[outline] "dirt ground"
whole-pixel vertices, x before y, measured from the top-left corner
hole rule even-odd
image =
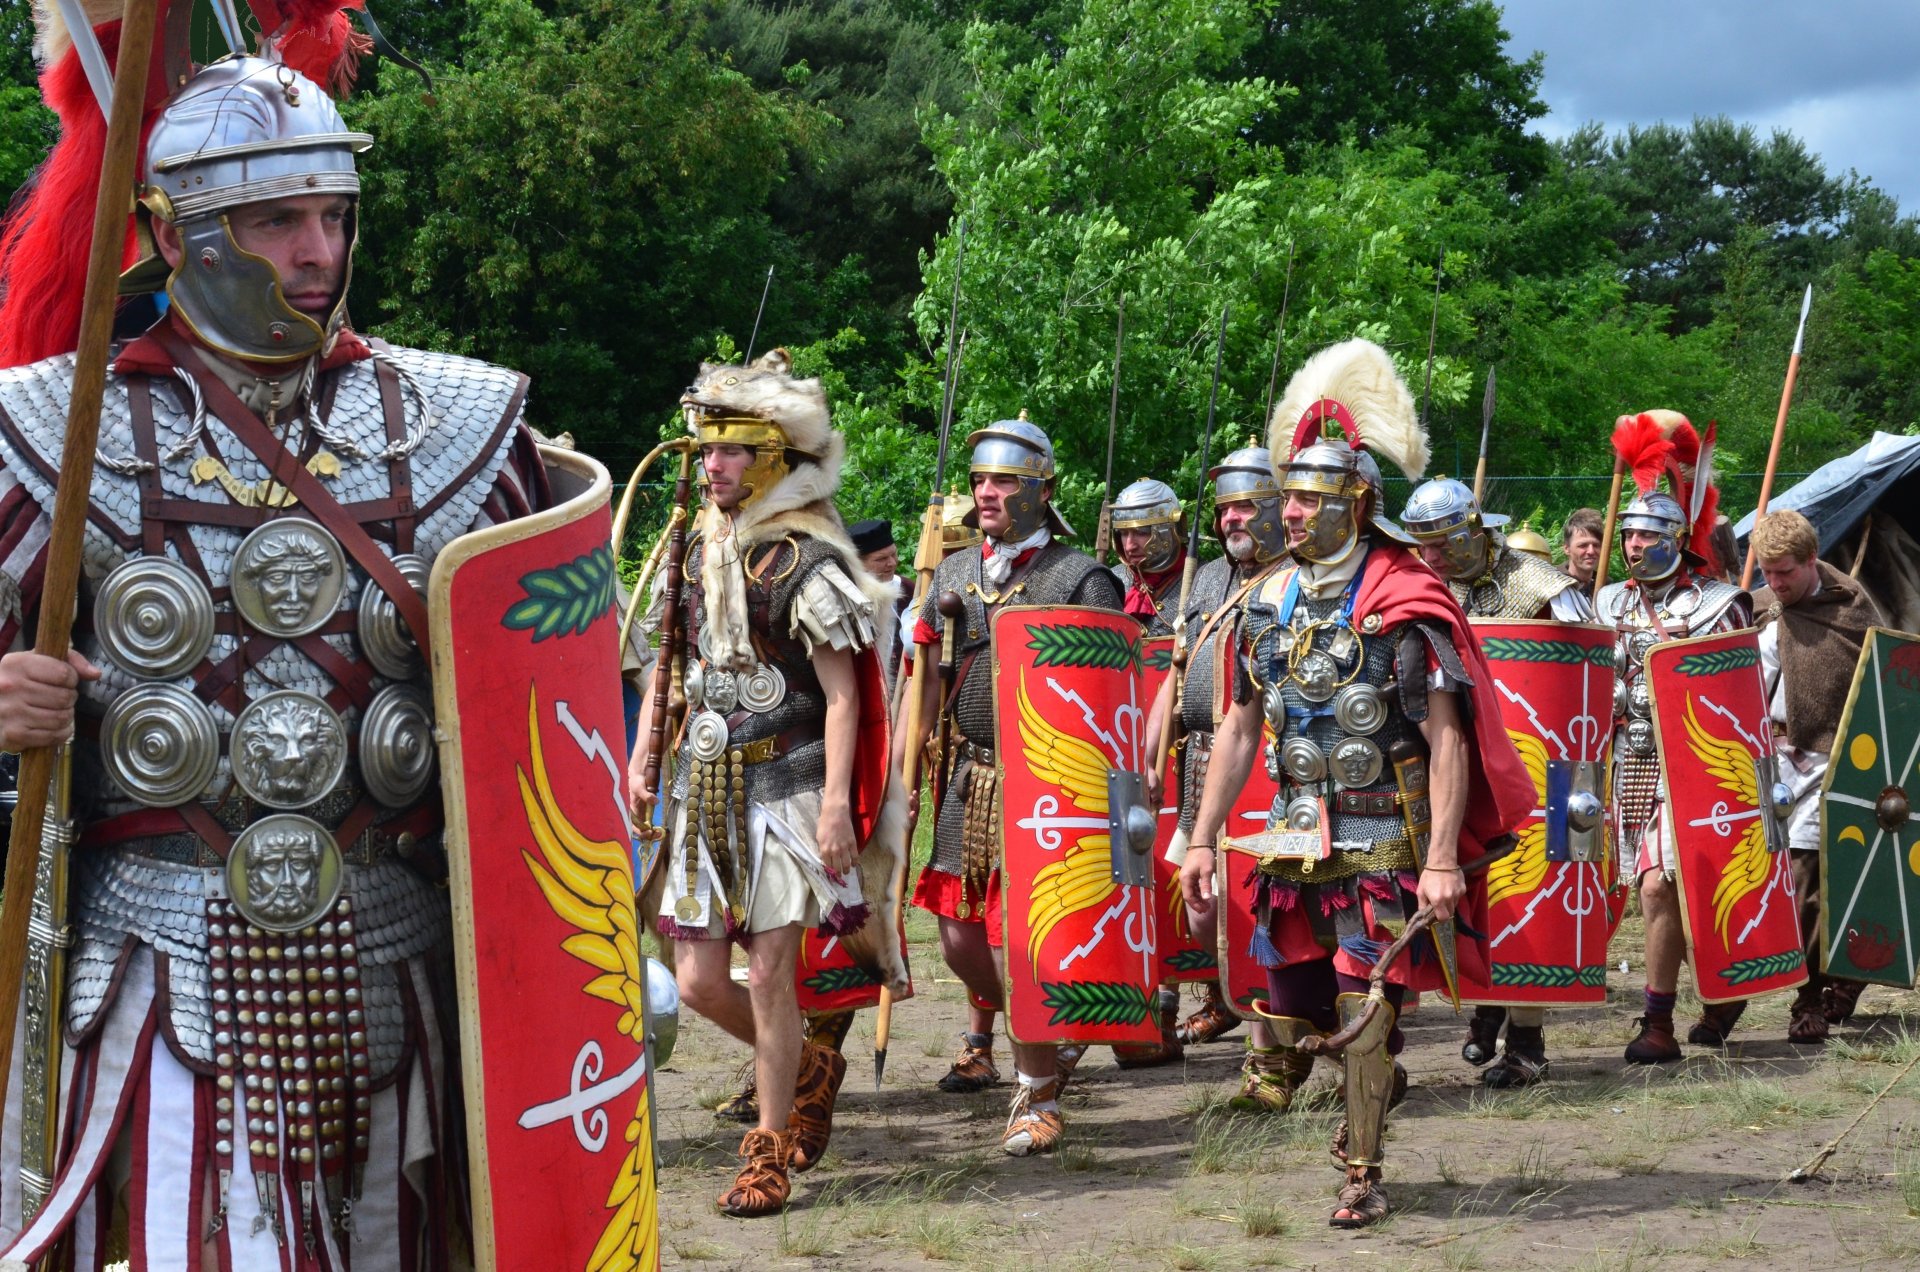
[[[1188,1052],[1184,1063],[1122,1074],[1103,1049],[1086,1057],[1066,1096],[1067,1140],[1057,1156],[1017,1161],[998,1152],[1010,1087],[964,1097],[937,1092],[964,1020],[964,993],[940,961],[930,920],[916,912],[909,924],[919,996],[897,1009],[883,1090],[873,1090],[871,1012],[861,1012],[845,1047],[851,1062],[827,1158],[798,1184],[786,1216],[741,1222],[717,1214],[712,1199],[731,1181],[740,1129],[708,1111],[731,1090],[746,1052],[708,1023],[684,1012],[678,1051],[658,1077],[661,1214],[666,1266],[692,1268],[1242,1269],[1247,1268],[1635,1269],[1920,1267],[1920,1067],[1858,1124],[1814,1183],[1781,1182],[1846,1126],[1920,1049],[1920,994],[1871,989],[1858,1016],[1820,1050],[1786,1043],[1786,994],[1752,1007],[1725,1052],[1690,1047],[1684,1063],[1648,1070],[1626,1066],[1620,1054],[1641,1004],[1636,920],[1616,938],[1607,1006],[1549,1013],[1550,1082],[1526,1092],[1488,1092],[1458,1055],[1465,1021],[1431,1000],[1405,1021],[1413,1089],[1389,1126],[1387,1180],[1394,1213],[1374,1229],[1348,1234],[1327,1227],[1339,1178],[1324,1149],[1336,1120],[1332,1067],[1323,1061],[1301,1106],[1281,1118],[1233,1115],[1222,1106],[1239,1066],[1244,1031]],[[1003,1075],[1012,1080],[1004,1042],[997,1048]],[[1683,994],[1682,1020],[1698,1012]]]

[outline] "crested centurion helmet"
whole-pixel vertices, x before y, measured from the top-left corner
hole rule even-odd
[[[1004,502],[1011,525],[1004,537],[1008,542],[1026,539],[1044,527],[1065,538],[1073,532],[1052,503],[1055,469],[1054,448],[1045,431],[1028,419],[1024,409],[1016,419],[997,421],[968,435],[970,475],[995,474],[1019,478],[1019,489]],[[977,511],[972,514],[969,524],[977,525]]]
[[[331,307],[320,321],[288,304],[277,269],[270,261],[241,249],[232,235],[227,214],[243,204],[310,195],[342,195],[356,201],[360,188],[354,157],[374,144],[371,135],[348,130],[332,98],[290,65],[245,55],[222,60],[197,73],[161,111],[152,126],[141,171],[140,203],[148,215],[176,227],[183,257],[163,282],[172,306],[202,342],[223,354],[260,363],[291,363],[324,351],[343,324],[358,222],[352,202],[347,211],[345,268]],[[126,290],[153,290],[164,267],[155,257],[130,270]]]
[[[1367,531],[1408,546],[1414,542],[1381,511],[1382,481],[1376,454],[1385,455],[1411,479],[1423,475],[1429,455],[1428,441],[1406,386],[1385,350],[1368,340],[1354,339],[1322,350],[1296,371],[1269,423],[1269,445],[1277,456],[1285,446],[1289,460],[1276,466],[1283,490],[1312,496],[1313,510],[1303,523],[1304,538],[1290,547],[1297,558],[1329,566],[1348,559]]]
[[[1141,478],[1123,489],[1116,498],[1111,508],[1112,528],[1117,533],[1124,531],[1145,531],[1149,539],[1139,567],[1146,572],[1157,574],[1169,569],[1180,555],[1179,528],[1183,510],[1176,492],[1166,483],[1152,478]]]
[[[1252,561],[1262,565],[1277,560],[1287,552],[1285,525],[1282,514],[1284,495],[1272,461],[1272,453],[1266,446],[1248,445],[1228,454],[1206,474],[1214,487],[1217,530],[1219,509],[1234,503],[1248,503],[1254,508],[1254,517],[1243,529],[1253,542]]]
[[[1470,487],[1453,478],[1440,477],[1423,483],[1412,492],[1400,520],[1407,533],[1423,544],[1441,544],[1447,577],[1466,581],[1480,577],[1492,564],[1496,553],[1489,531],[1509,523],[1505,515],[1483,513]]]
[[[1714,428],[1710,425],[1704,442],[1684,414],[1666,409],[1619,416],[1611,439],[1620,464],[1633,475],[1637,493],[1619,517],[1621,535],[1636,531],[1656,538],[1629,554],[1628,575],[1634,580],[1653,584],[1673,577],[1683,564],[1712,575],[1716,567],[1711,558],[1710,536],[1719,499],[1711,478]],[[1659,489],[1662,478],[1667,481],[1668,491]]]

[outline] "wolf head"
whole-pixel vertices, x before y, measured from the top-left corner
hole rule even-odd
[[[788,351],[779,347],[746,365],[702,363],[698,376],[680,399],[688,430],[703,444],[734,444],[752,448],[756,457],[745,478],[750,490],[735,519],[761,520],[830,497],[836,489],[844,454],[844,438],[833,429],[826,400],[817,378],[795,379]]]

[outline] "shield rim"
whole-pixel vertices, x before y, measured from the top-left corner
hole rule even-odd
[[[1830,863],[1827,812],[1836,757],[1830,757],[1827,771],[1823,776],[1820,794],[1820,826],[1819,881],[1821,890],[1817,939],[1822,972],[1830,966],[1830,944],[1832,937],[1831,893],[1828,872]],[[1920,635],[1881,625],[1870,626],[1835,733],[1835,745],[1850,734],[1851,719],[1869,668],[1875,665],[1874,654],[1878,638],[1884,636],[1920,647]],[[1912,977],[1900,980],[1878,980],[1870,975],[1856,977],[1869,983],[1905,988],[1920,986],[1920,941],[1916,941],[1914,931],[1910,928],[1902,933]],[[1887,716],[1883,707],[1881,716],[1883,732]]]
[[[1004,794],[1006,748],[999,743],[1002,660],[997,655],[1001,647],[997,628],[1002,617],[1031,613],[1055,614],[1063,610],[1080,610],[1124,620],[1134,639],[1138,663],[1138,647],[1143,635],[1137,620],[1118,611],[1083,605],[1002,605],[994,609],[988,623],[991,635],[989,646],[996,654],[991,660],[996,742],[994,753],[995,776],[1002,796],[999,863],[1002,891],[1001,919],[1002,929],[1001,987],[1006,1033],[1015,1045],[1049,1046],[1082,1045],[1083,1041],[1069,1037],[1029,1041],[1015,1033],[1013,1007],[1013,960],[1006,955],[1012,925],[1007,880]],[[1157,888],[1149,886],[1145,912],[1153,931],[1154,947],[1151,957],[1152,969],[1145,991],[1150,995],[1157,990],[1160,958],[1156,912]],[[1144,1027],[1151,1033],[1140,1038],[1084,1040],[1084,1046],[1157,1042],[1160,1034],[1157,1020],[1151,1012]]]
[[[468,873],[471,830],[466,813],[466,787],[460,749],[461,727],[453,670],[456,654],[448,611],[454,576],[468,562],[498,548],[531,539],[590,515],[599,505],[610,504],[611,478],[607,469],[591,456],[542,443],[537,449],[544,465],[585,481],[585,489],[553,507],[457,537],[435,558],[427,590],[432,661],[431,682],[439,735],[440,783],[443,797],[454,945],[454,970],[471,1213],[473,1256],[476,1272],[494,1272],[499,1263],[494,1233],[496,1220],[483,1071],[477,1054],[481,1028],[477,1009],[478,975],[470,953],[477,939]],[[650,1107],[656,1102],[654,1076],[649,1065],[646,1096]],[[651,1019],[647,1015],[644,1028],[651,1034]],[[658,1122],[648,1117],[649,1131]]]
[[[1758,628],[1748,626],[1727,631],[1658,642],[1649,651],[1642,671],[1648,680],[1651,716],[1658,746],[1664,737],[1661,700],[1652,683],[1650,660],[1657,651],[1664,658],[1681,656],[1670,651],[1726,640],[1743,634],[1753,639],[1757,648]],[[1803,953],[1798,980],[1786,980],[1756,993],[1734,995],[1710,993],[1703,981],[1699,958],[1690,956],[1686,961],[1700,1002],[1712,1005],[1750,1001],[1804,985],[1808,978],[1803,941],[1795,946]],[[1678,896],[1681,920],[1689,954],[1698,948],[1693,925],[1685,872],[1680,867],[1680,856],[1676,846],[1674,880]],[[1664,816],[1672,817],[1672,766],[1663,750],[1660,759],[1660,789]],[[1798,925],[1797,911],[1789,910],[1797,929]],[[1760,699],[1764,708],[1766,698],[1762,684]],[[1758,679],[1760,673],[1757,664],[1753,672]]]
[[[1605,637],[1608,654],[1605,676],[1609,698],[1599,705],[1610,722],[1612,713],[1613,651],[1618,642],[1618,629],[1599,622],[1564,622],[1557,619],[1470,617],[1467,624],[1479,641],[1480,628],[1546,628],[1589,632]],[[1510,1008],[1559,1007],[1591,1007],[1606,1002],[1606,988],[1603,984],[1588,998],[1540,999],[1517,999],[1470,995],[1465,985],[1461,985],[1462,1003],[1470,1005],[1500,1006]],[[1609,965],[1610,947],[1614,929],[1611,919],[1613,908],[1613,890],[1601,889],[1600,902],[1608,908],[1602,919],[1604,930],[1601,941],[1600,962],[1603,973]],[[1611,819],[1606,819],[1607,851],[1613,856],[1616,884],[1624,875],[1619,856],[1619,846],[1611,831]],[[1611,774],[1613,729],[1609,726],[1605,731],[1599,761],[1604,773]],[[1492,951],[1491,904],[1489,900],[1488,966],[1490,978],[1493,966],[1499,962]]]

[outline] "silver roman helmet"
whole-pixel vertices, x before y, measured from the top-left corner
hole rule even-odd
[[[1660,491],[1638,493],[1620,515],[1618,525],[1623,538],[1628,531],[1641,531],[1658,536],[1655,542],[1646,546],[1637,560],[1629,565],[1628,573],[1631,578],[1643,582],[1657,582],[1670,578],[1678,569],[1684,560],[1688,527],[1685,512],[1676,498]]]
[[[1206,474],[1213,484],[1216,510],[1233,503],[1249,503],[1256,513],[1243,531],[1251,541],[1249,553],[1253,563],[1264,564],[1280,559],[1287,551],[1285,524],[1282,515],[1284,496],[1279,479],[1275,476],[1271,450],[1264,446],[1248,445],[1228,454]],[[1248,559],[1235,551],[1235,546],[1230,539],[1225,543],[1229,555],[1238,560]]]
[[[175,226],[184,256],[170,274],[156,254],[134,267],[123,281],[123,292],[163,289],[174,308],[202,341],[221,353],[254,362],[291,363],[323,351],[344,322],[357,220],[350,204],[347,228],[347,260],[333,304],[322,323],[288,305],[279,273],[269,261],[239,249],[228,226],[228,211],[243,204],[308,195],[343,195],[356,201],[360,190],[354,157],[372,146],[372,136],[347,129],[332,99],[316,84],[288,66],[260,57],[234,57],[212,64],[194,76],[160,112],[151,128],[141,172],[140,204],[148,215]]]
[[[1111,512],[1111,524],[1116,535],[1124,531],[1145,531],[1148,535],[1147,547],[1140,561],[1140,569],[1147,573],[1158,574],[1168,570],[1178,558],[1180,552],[1179,529],[1183,510],[1176,492],[1166,483],[1152,478],[1141,478],[1124,488],[1115,499]]]
[[[1410,477],[1417,478],[1425,471],[1430,449],[1410,394],[1385,350],[1370,341],[1356,338],[1319,351],[1294,374],[1269,423],[1269,445],[1276,455],[1286,446],[1290,459],[1275,465],[1283,491],[1313,496],[1314,511],[1303,520],[1304,538],[1289,545],[1296,558],[1329,566],[1346,560],[1368,533],[1410,546],[1414,542],[1381,511],[1382,473],[1374,454],[1385,455]]]
[[[1008,498],[1005,505],[1011,523],[1005,539],[1012,542],[1029,537],[1045,526],[1061,537],[1071,537],[1072,531],[1052,503],[1055,472],[1054,447],[1042,428],[1027,419],[1023,409],[1017,419],[997,421],[968,435],[970,450],[969,474],[1005,474],[1020,479],[1019,492]],[[973,513],[968,524],[977,525],[977,513]]]
[[[1453,478],[1441,477],[1427,481],[1413,491],[1400,519],[1407,533],[1422,543],[1442,545],[1447,577],[1462,580],[1478,579],[1494,563],[1497,543],[1490,532],[1506,525],[1510,519],[1503,515],[1483,513],[1469,486]]]

